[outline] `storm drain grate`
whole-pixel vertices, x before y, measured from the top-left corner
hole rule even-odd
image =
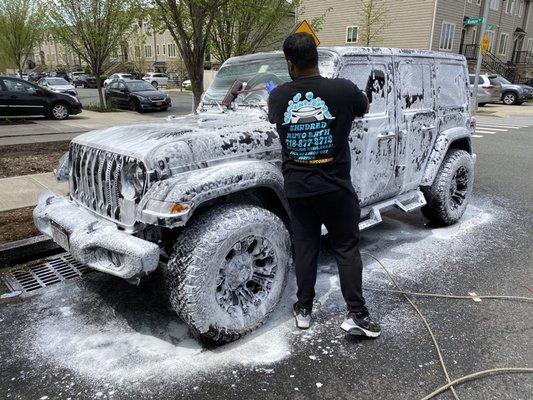
[[[18,266],[5,271],[0,276],[9,289],[13,291],[21,291],[24,293],[30,293],[64,281],[73,279],[81,276],[90,271],[90,268],[76,261],[68,252],[45,259],[41,262],[31,265]]]

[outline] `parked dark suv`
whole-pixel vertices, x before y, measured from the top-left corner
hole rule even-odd
[[[17,78],[0,76],[0,116],[16,116],[43,115],[50,118],[62,120],[67,118],[73,114],[80,114],[82,106],[78,99],[73,96],[66,94],[53,92],[47,89]]]
[[[141,112],[144,110],[166,110],[172,105],[170,97],[166,94],[157,90],[148,82],[141,80],[133,80],[113,79],[108,85],[105,90],[105,95],[106,101],[116,107],[126,107],[131,110]]]

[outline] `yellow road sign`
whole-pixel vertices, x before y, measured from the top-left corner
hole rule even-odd
[[[319,38],[318,37],[310,25],[307,21],[308,20],[303,20],[293,31],[292,33],[298,33],[302,32],[310,34],[313,38],[317,47],[319,46],[320,42]]]
[[[486,34],[485,34],[482,41],[481,46],[481,50],[483,54],[485,54],[487,53],[489,49],[490,41],[489,36]]]

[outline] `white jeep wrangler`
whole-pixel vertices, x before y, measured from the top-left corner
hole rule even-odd
[[[291,263],[290,224],[280,168],[280,143],[274,126],[267,121],[266,105],[267,93],[259,90],[242,94],[227,108],[220,104],[236,79],[246,83],[246,89],[261,88],[269,81],[279,83],[290,80],[283,54],[276,52],[232,58],[224,63],[211,86],[205,93],[197,114],[155,123],[115,127],[83,134],[72,141],[69,153],[62,157],[55,175],[61,180],[69,180],[70,194],[64,197],[49,193],[43,194],[34,212],[36,226],[72,254],[74,258],[97,270],[118,276],[135,283],[161,265],[166,269],[166,283],[171,305],[197,336],[221,342],[234,340],[260,326],[281,298]],[[352,154],[352,180],[362,205],[361,230],[380,223],[383,210],[395,207],[407,212],[421,207],[424,216],[438,224],[449,225],[459,220],[465,211],[472,189],[475,157],[470,144],[476,121],[470,115],[467,66],[463,56],[446,53],[408,50],[351,48],[319,48],[321,75],[351,79],[361,88],[366,88],[371,102],[369,113],[353,123],[350,138]]]

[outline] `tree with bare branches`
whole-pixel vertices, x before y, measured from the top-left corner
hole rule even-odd
[[[361,21],[359,29],[359,37],[362,44],[366,46],[370,46],[378,44],[382,39],[381,34],[387,25],[388,23],[388,17],[389,11],[387,6],[385,0],[361,0]]]
[[[104,108],[105,102],[101,86],[101,76],[108,66],[110,55],[119,48],[132,28],[134,18],[138,11],[138,2],[134,0],[54,0],[53,6],[48,8],[47,17],[48,27],[54,37],[66,46],[70,48],[88,64],[97,81],[100,106]]]
[[[221,9],[229,0],[152,0],[159,8],[159,16],[164,22],[177,45],[178,49],[187,69],[193,92],[195,108],[199,105],[203,91],[204,63],[214,19]]]

